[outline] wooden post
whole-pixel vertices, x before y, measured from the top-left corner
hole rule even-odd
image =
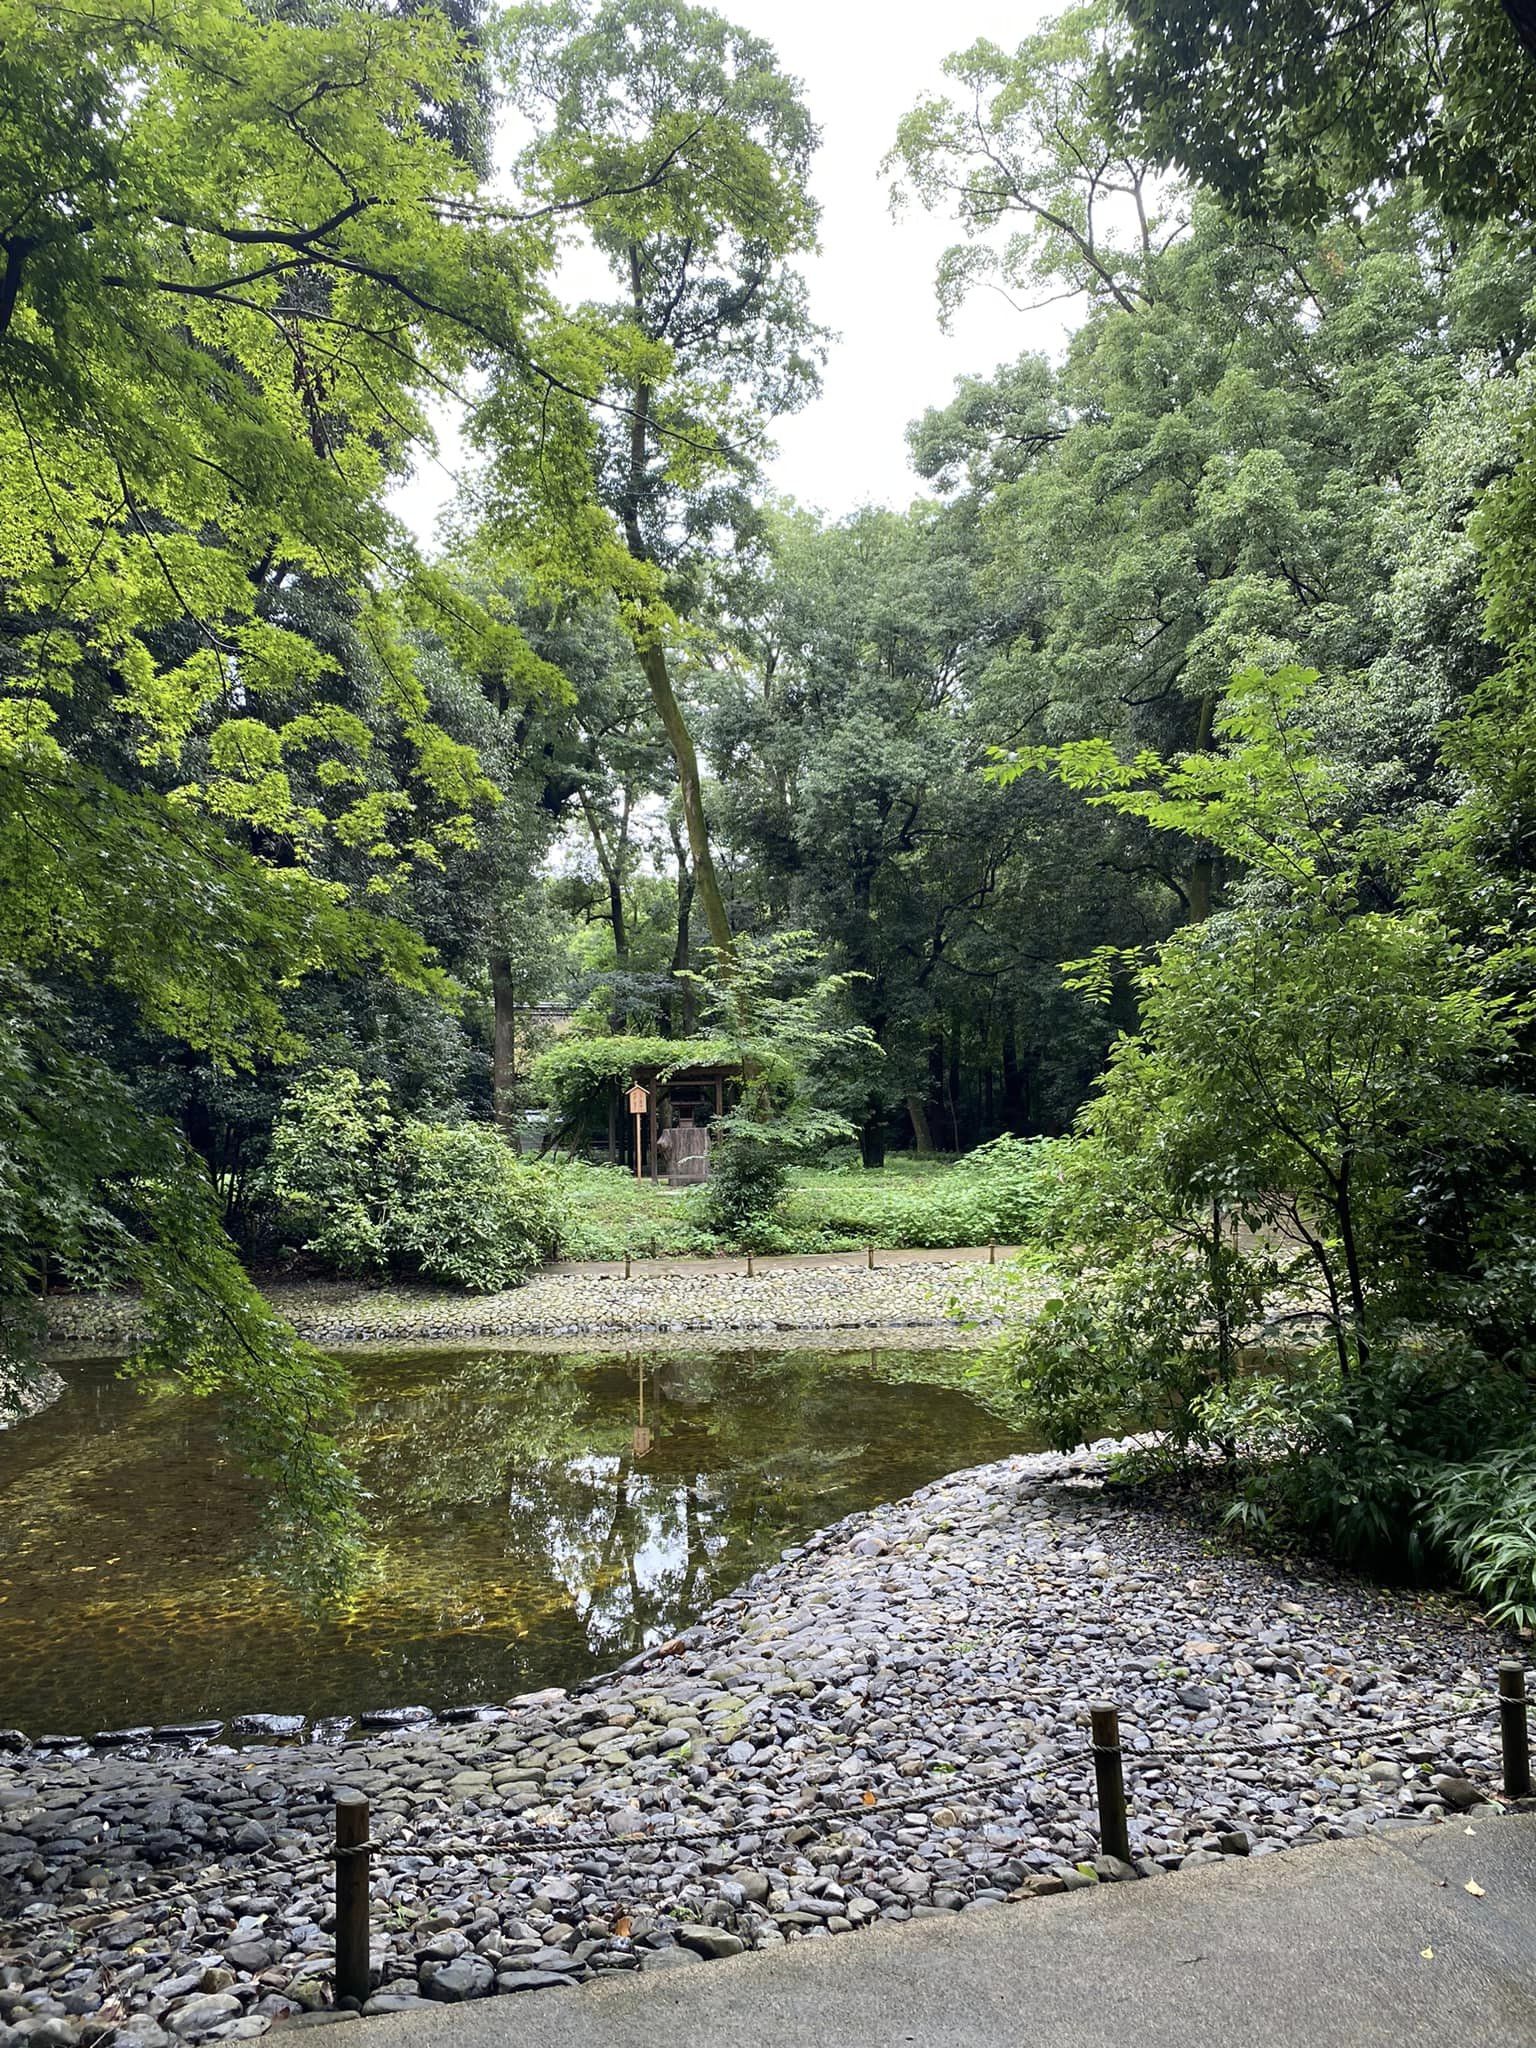
[[[624,1278],[628,1281],[631,1277],[631,1253],[627,1250],[624,1256]]]
[[[867,1266],[870,1271],[874,1270],[875,1266],[875,1249],[872,1244],[867,1247]]]
[[[753,1253],[749,1250],[746,1255],[746,1269],[747,1277],[754,1277],[754,1266]]]
[[[336,2006],[360,2008],[370,1993],[369,1936],[369,1800],[364,1793],[344,1789],[336,1795],[336,1905],[334,1994]]]
[[[1525,1666],[1519,1660],[1505,1659],[1499,1665],[1499,1702],[1502,1744],[1504,1792],[1508,1798],[1523,1799],[1531,1797],[1533,1791],[1528,1730]]]
[[[635,1085],[627,1091],[626,1104],[634,1123],[635,1176],[639,1181],[644,1179],[642,1139],[642,1120],[648,1108],[651,1108],[653,1151],[652,1167],[654,1175],[654,1111],[652,1107],[653,1097],[643,1086]]]
[[[989,1242],[988,1251],[988,1263],[995,1266],[996,1260],[997,1248],[995,1242]]]
[[[1090,1707],[1091,1733],[1100,1824],[1100,1839],[1103,1853],[1125,1862],[1131,1861],[1117,1708],[1111,1703],[1099,1702]]]
[[[654,1088],[650,1091],[649,1124],[649,1132],[651,1153],[650,1168],[650,1176],[654,1186],[659,1180],[657,1154],[658,1114],[658,1089]]]

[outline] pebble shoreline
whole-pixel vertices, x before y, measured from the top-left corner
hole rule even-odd
[[[265,1290],[270,1303],[307,1339],[319,1345],[677,1331],[763,1331],[952,1327],[947,1305],[957,1298],[980,1321],[994,1318],[1005,1274],[940,1258],[875,1268],[768,1266],[750,1278],[741,1270],[635,1271],[628,1281],[623,1276],[544,1270],[518,1289],[480,1297],[437,1289],[403,1286],[374,1289],[335,1283],[276,1283]],[[50,1339],[57,1343],[127,1346],[144,1335],[132,1298],[106,1295],[60,1295],[44,1303]]]
[[[1314,1566],[1298,1571],[1220,1547],[1170,1514],[1104,1488],[1097,1458],[1011,1457],[853,1517],[799,1545],[644,1664],[572,1694],[532,1695],[457,1726],[407,1726],[348,1745],[30,1750],[0,1756],[0,2048],[167,2048],[351,2015],[329,2011],[331,1802],[348,1785],[370,1794],[374,1843],[372,2011],[572,1984],[601,1971],[685,1967],[706,1958],[1164,1870],[1226,1854],[1269,1854],[1315,1841],[1496,1812],[1495,1638],[1449,1601],[1370,1588]],[[1086,1742],[1087,1701],[1117,1699],[1127,1753],[1133,1865],[1100,1857]]]

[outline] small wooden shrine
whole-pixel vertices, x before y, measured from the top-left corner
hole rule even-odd
[[[641,1063],[634,1066],[631,1081],[614,1103],[610,1118],[609,1158],[619,1157],[620,1129],[633,1134],[632,1161],[636,1177],[664,1178],[673,1186],[697,1185],[709,1178],[710,1125],[726,1111],[727,1093],[741,1079],[739,1062],[715,1061],[671,1067]]]

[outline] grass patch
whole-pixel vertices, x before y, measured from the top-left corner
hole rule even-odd
[[[921,1159],[899,1155],[874,1172],[856,1166],[796,1169],[772,1223],[759,1229],[750,1248],[766,1252],[790,1253],[862,1249],[945,1248],[1028,1239],[1041,1175],[1052,1168],[1053,1144],[1002,1139],[961,1158]],[[708,1227],[702,1189],[675,1192],[619,1168],[573,1163],[557,1169],[567,1219],[561,1238],[565,1257],[580,1259],[704,1256],[747,1249]]]

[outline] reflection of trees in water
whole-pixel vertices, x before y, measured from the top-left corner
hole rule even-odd
[[[622,1362],[551,1356],[491,1354],[381,1368],[356,1414],[364,1476],[393,1556],[416,1547],[422,1524],[477,1524],[488,1546],[519,1565],[525,1603],[546,1610],[563,1606],[578,1618],[593,1657],[615,1655],[676,1632],[720,1589],[741,1579],[804,1524],[806,1502],[836,1496],[870,1453],[868,1442],[835,1442],[838,1375],[827,1360],[629,1355]],[[642,1373],[649,1441],[636,1438]]]
[[[255,1499],[219,1446],[216,1411],[175,1386],[144,1396],[103,1369],[70,1367],[65,1399],[0,1437],[0,1588],[7,1617],[6,1712],[30,1727],[89,1717],[96,1726],[258,1709],[323,1713],[419,1698],[442,1705],[580,1677],[679,1627],[810,1528],[1011,1446],[1005,1432],[952,1390],[964,1364],[949,1354],[727,1354],[418,1353],[351,1360],[356,1396],[348,1438],[371,1496],[377,1568],[345,1610],[308,1611],[264,1571]],[[651,1442],[636,1449],[641,1365]]]

